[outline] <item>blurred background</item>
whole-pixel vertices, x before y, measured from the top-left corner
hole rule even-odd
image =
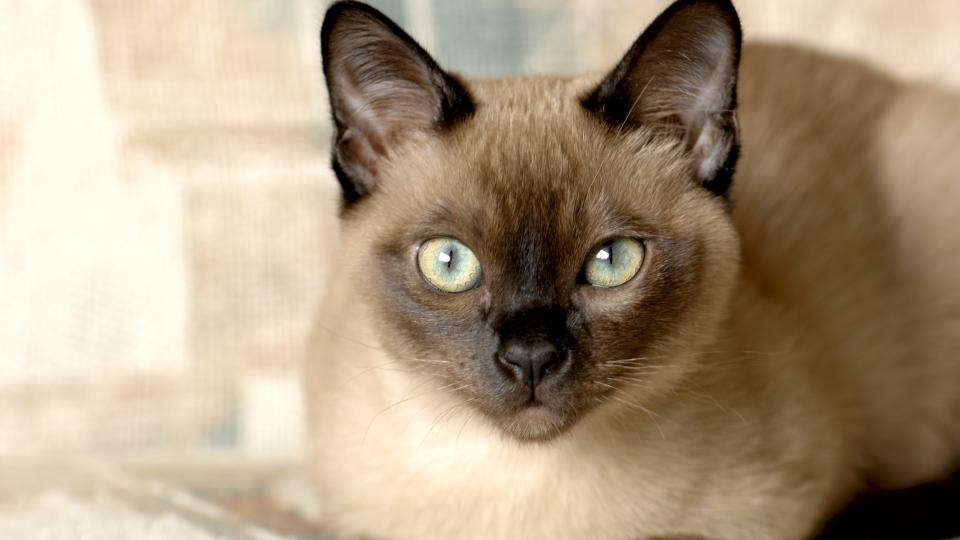
[[[215,455],[262,461],[297,461],[303,441],[298,365],[305,356],[304,341],[334,253],[336,184],[328,170],[329,127],[316,38],[325,3],[312,0],[35,0],[0,3],[0,458],[77,454],[102,456]],[[373,0],[410,32],[448,68],[473,78],[542,72],[574,73],[607,69],[668,0]],[[932,0],[909,3],[894,0],[738,0],[747,39],[789,41],[858,57],[902,78],[960,87],[960,1]]]

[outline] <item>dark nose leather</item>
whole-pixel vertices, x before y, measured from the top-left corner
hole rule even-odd
[[[533,390],[554,371],[559,367],[561,357],[560,353],[554,345],[547,341],[537,341],[532,343],[520,342],[508,343],[503,349],[499,356],[499,362],[515,377]]]

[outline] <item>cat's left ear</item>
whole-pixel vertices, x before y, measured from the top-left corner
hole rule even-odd
[[[658,16],[631,47],[619,63],[592,92],[583,99],[583,105],[617,130],[639,126],[646,126],[682,140],[690,156],[697,179],[705,188],[720,195],[727,195],[738,153],[738,130],[736,118],[736,88],[742,36],[739,18],[730,0],[679,0]]]
[[[384,161],[415,132],[441,131],[449,128],[474,113],[475,105],[466,87],[455,77],[447,73],[406,33],[382,13],[361,2],[343,0],[334,3],[327,11],[321,30],[321,53],[334,122],[333,167],[342,188],[346,206],[355,202],[376,188]]]

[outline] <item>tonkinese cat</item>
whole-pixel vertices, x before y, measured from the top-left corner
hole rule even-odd
[[[313,476],[320,489],[324,521],[339,537],[390,540],[446,539],[625,540],[684,538],[789,540],[811,538],[833,512],[866,486],[898,488],[944,477],[959,466],[960,440],[960,101],[946,93],[900,83],[855,62],[783,46],[741,45],[740,19],[729,0],[678,0],[655,20],[611,71],[602,76],[467,81],[445,71],[403,31],[376,10],[357,2],[338,2],[328,10],[320,37],[334,124],[333,167],[342,189],[342,238],[306,370]]]

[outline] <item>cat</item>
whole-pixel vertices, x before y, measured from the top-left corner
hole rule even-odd
[[[960,158],[960,100],[943,91],[903,84],[861,64],[789,46],[743,46],[738,14],[729,0],[678,0],[654,20],[611,71],[601,76],[535,77],[471,82],[444,70],[396,24],[366,4],[347,0],[330,6],[321,29],[322,57],[334,124],[333,169],[341,188],[341,238],[328,293],[316,322],[305,373],[312,477],[318,487],[325,524],[341,539],[619,539],[684,538],[792,540],[813,537],[835,510],[867,486],[906,487],[949,475],[960,459]]]

